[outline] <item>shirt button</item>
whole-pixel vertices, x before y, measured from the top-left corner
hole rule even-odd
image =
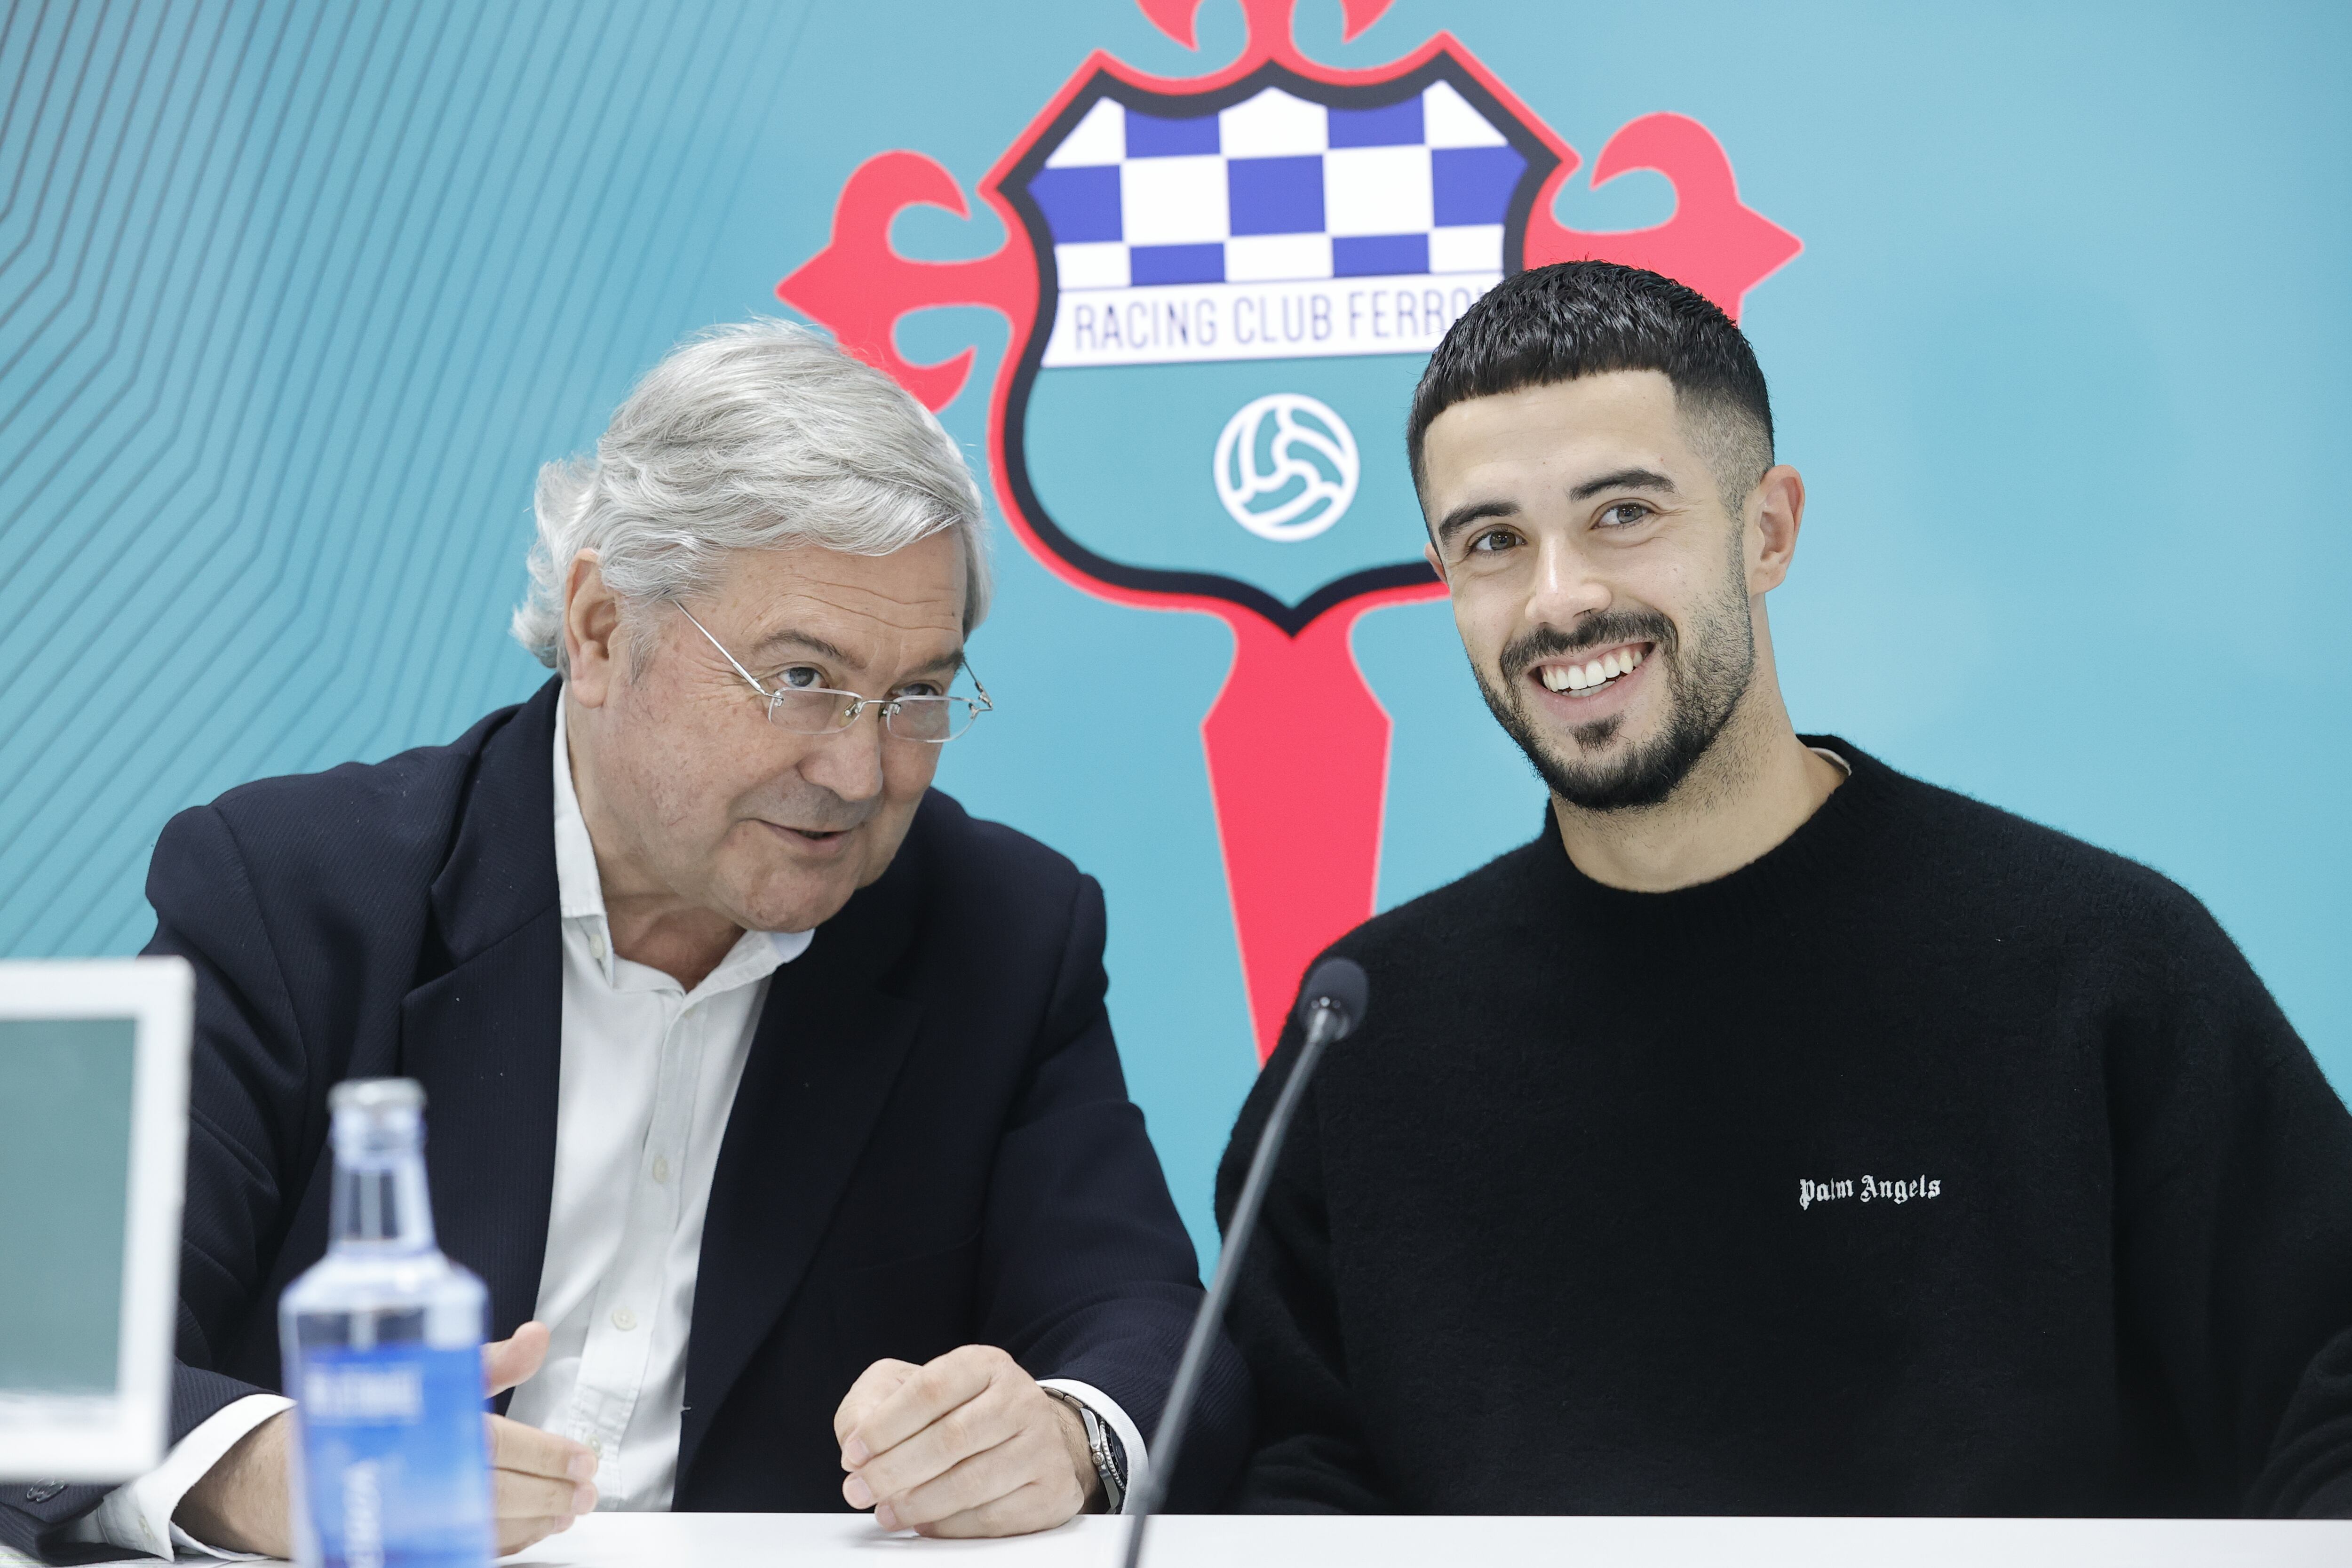
[[[585,1438],[585,1445],[593,1454],[601,1460],[604,1451],[604,1447],[600,1436],[591,1435]]]
[[[651,1171],[652,1179],[657,1184],[666,1184],[669,1176],[669,1166],[666,1157],[656,1155],[652,1163]]]
[[[592,930],[589,935],[589,945],[593,957],[601,962],[606,955],[606,941],[602,931]]]
[[[623,1331],[633,1331],[638,1321],[633,1310],[625,1306],[615,1309],[612,1314],[612,1321],[615,1328]]]

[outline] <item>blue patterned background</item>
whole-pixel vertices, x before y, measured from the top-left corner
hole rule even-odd
[[[1094,47],[1162,74],[1195,74],[1239,48],[1238,9],[1210,0],[1193,56],[1119,1],[447,5],[19,1],[0,29],[0,953],[124,952],[146,937],[142,865],[166,816],[243,780],[444,740],[541,679],[503,630],[520,592],[536,465],[589,442],[633,379],[684,332],[776,306],[772,284],[822,245],[842,180],[867,154],[902,145],[936,156],[969,188]],[[1747,321],[1773,384],[1784,452],[1812,487],[1806,536],[1772,616],[1794,713],[1902,766],[2148,860],[2203,896],[2244,946],[2340,1085],[2352,1074],[2352,827],[2347,827],[2352,531],[2343,521],[2352,288],[2343,172],[2352,161],[2352,11],[2325,4],[1867,5],[1402,0],[1358,43],[1339,45],[1338,5],[1307,0],[1300,37],[1318,58],[1374,66],[1449,26],[1590,161],[1618,125],[1656,109],[1696,115],[1723,141],[1748,200],[1808,247],[1751,295]],[[1069,852],[1108,887],[1115,1016],[1181,1203],[1205,1242],[1209,1171],[1255,1066],[1197,735],[1231,646],[1215,620],[1116,609],[1049,579],[999,525],[1000,608],[973,647],[1003,710],[948,756],[946,787]],[[1393,903],[1534,832],[1540,791],[1475,701],[1442,605],[1379,611],[1360,626],[1357,654],[1397,725],[1381,898]],[[1657,222],[1671,198],[1654,174],[1593,190],[1576,176],[1560,216],[1588,230]],[[901,342],[919,360],[1004,342],[999,318],[953,310],[909,322]],[[945,258],[994,249],[1000,226],[921,211],[898,226],[909,251]],[[986,388],[976,381],[945,419],[979,453]]]

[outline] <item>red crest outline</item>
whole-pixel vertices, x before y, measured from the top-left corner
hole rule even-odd
[[[932,158],[903,149],[873,155],[850,174],[837,201],[829,244],[776,286],[780,299],[833,331],[844,348],[890,374],[931,410],[946,408],[970,383],[977,351],[919,365],[898,353],[895,327],[909,312],[944,306],[988,306],[1008,318],[1010,348],[991,385],[989,460],[1000,510],[1025,549],[1057,577],[1084,593],[1130,607],[1213,614],[1236,638],[1234,666],[1201,728],[1259,1057],[1271,1054],[1298,978],[1319,950],[1374,910],[1391,721],[1357,667],[1349,640],[1357,619],[1374,608],[1444,596],[1425,568],[1379,569],[1301,604],[1294,615],[1227,590],[1144,584],[1071,544],[1026,491],[1018,441],[1028,376],[1014,370],[1040,351],[1039,318],[1045,288],[1032,226],[1005,191],[1033,151],[1075,119],[1074,107],[1103,78],[1144,96],[1198,99],[1285,72],[1328,89],[1382,88],[1417,71],[1459,69],[1557,161],[1536,193],[1517,256],[1505,255],[1507,271],[1570,259],[1603,259],[1652,268],[1698,289],[1737,320],[1748,290],[1801,250],[1797,238],[1743,203],[1723,147],[1698,121],[1667,111],[1637,117],[1611,136],[1592,165],[1594,187],[1635,170],[1662,174],[1675,190],[1675,211],[1661,224],[1635,231],[1585,233],[1559,224],[1552,209],[1581,157],[1448,31],[1391,64],[1352,71],[1309,59],[1297,47],[1291,27],[1297,0],[1241,0],[1248,38],[1235,60],[1201,78],[1160,78],[1095,49],[983,176],[980,189],[1006,227],[1005,244],[985,258],[943,262],[908,258],[889,240],[891,223],[910,205],[931,205],[965,218],[971,211],[954,178]],[[1201,0],[1137,0],[1152,24],[1189,48]],[[1345,38],[1352,41],[1385,12],[1391,0],[1342,0]]]

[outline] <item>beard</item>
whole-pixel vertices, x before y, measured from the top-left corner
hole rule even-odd
[[[1617,811],[1658,805],[1677,791],[1725,728],[1749,684],[1755,663],[1752,612],[1738,574],[1725,584],[1727,591],[1695,621],[1687,641],[1675,623],[1658,611],[1601,611],[1580,619],[1570,630],[1540,626],[1511,640],[1498,658],[1499,685],[1474,663],[1474,673],[1488,708],[1556,797],[1589,811]],[[1573,752],[1560,746],[1539,729],[1529,710],[1524,676],[1539,660],[1628,641],[1648,641],[1665,678],[1666,716],[1659,733],[1648,742],[1603,756],[1623,726],[1622,713],[1569,730]]]

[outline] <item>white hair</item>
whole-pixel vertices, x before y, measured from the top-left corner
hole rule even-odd
[[[965,632],[984,619],[992,591],[979,489],[958,449],[931,414],[887,376],[853,358],[808,327],[761,318],[706,331],[674,351],[640,381],[614,416],[593,454],[545,464],[538,479],[528,595],[512,616],[511,633],[541,663],[562,670],[565,578],[580,552],[595,550],[604,579],[627,608],[715,588],[734,552],[808,543],[858,555],[883,556],[940,532],[954,531],[961,544],[966,574]]]

